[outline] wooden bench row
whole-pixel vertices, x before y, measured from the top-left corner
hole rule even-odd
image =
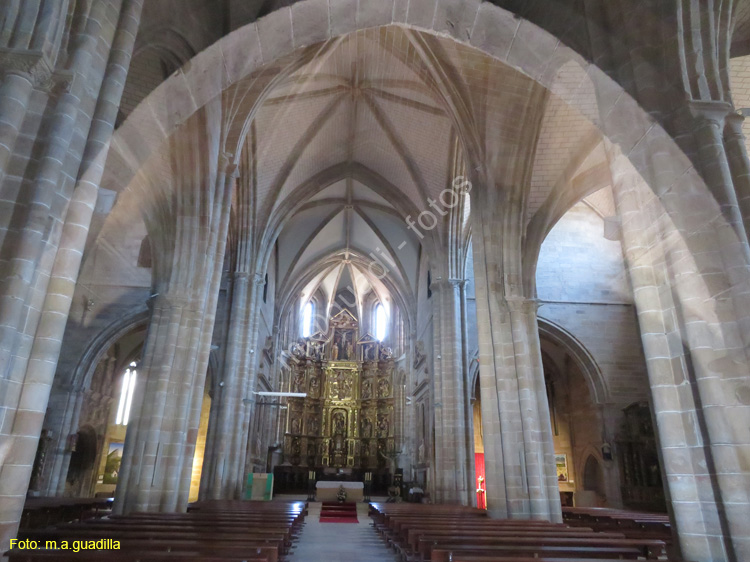
[[[277,562],[288,551],[299,530],[307,510],[307,505],[301,502],[232,502],[225,511],[221,507],[222,502],[201,502],[201,506],[186,513],[138,513],[95,520],[55,525],[49,528],[28,530],[19,533],[19,539],[38,541],[39,549],[15,548],[5,554],[11,562],[105,560],[109,562],[159,562],[183,560],[194,562]],[[103,539],[119,542],[120,549],[71,551],[74,540],[79,546],[87,541],[99,541]],[[68,541],[69,549],[63,549],[63,541]]]
[[[607,559],[657,559],[665,555],[665,542],[651,537],[627,537],[622,533],[613,531],[598,532],[590,528],[532,520],[494,520],[486,516],[486,512],[457,506],[439,506],[404,504],[373,504],[369,507],[374,527],[389,545],[393,547],[405,562],[418,562],[469,559],[507,561],[522,557],[532,557],[546,559],[584,559],[588,560]]]
[[[648,537],[663,540],[669,545],[672,541],[672,537],[670,521],[668,515],[656,513],[637,512],[604,508],[582,507],[563,507],[563,515],[565,522],[573,526],[588,526],[600,531],[616,530],[623,533],[629,537]]]
[[[105,516],[109,514],[112,506],[113,498],[68,498],[46,497],[36,497],[26,499],[19,528],[23,530],[44,527],[59,523]]]

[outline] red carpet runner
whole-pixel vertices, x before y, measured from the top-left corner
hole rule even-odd
[[[357,523],[357,507],[355,503],[322,502],[322,506],[319,521],[322,523]]]

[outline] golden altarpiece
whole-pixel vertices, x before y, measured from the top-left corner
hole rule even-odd
[[[328,332],[318,332],[309,338],[301,339],[293,347],[291,391],[308,394],[305,398],[289,398],[284,446],[284,460],[293,466],[315,468],[343,468],[373,470],[387,468],[389,451],[394,451],[394,363],[391,350],[369,334],[360,335],[358,321],[346,309],[330,319]]]

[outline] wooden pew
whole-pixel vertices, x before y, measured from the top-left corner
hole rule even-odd
[[[79,527],[63,527],[25,532],[22,537],[37,541],[90,540],[97,540],[108,539],[119,540],[123,539],[149,541],[174,539],[179,540],[220,540],[229,544],[238,542],[247,543],[251,542],[259,544],[276,546],[280,549],[284,549],[284,537],[279,534],[248,534],[244,532],[229,532],[222,530],[217,531],[209,529],[197,530],[189,528],[177,527],[169,529],[130,528],[122,525],[105,528]]]
[[[125,530],[129,531],[174,532],[193,532],[198,535],[208,533],[215,534],[217,528],[226,533],[237,533],[247,538],[260,539],[268,538],[281,541],[285,552],[291,544],[293,537],[290,527],[274,524],[260,524],[253,522],[195,521],[158,520],[160,519],[136,520],[123,519],[117,521],[101,520],[85,525],[75,524],[64,527],[65,532],[75,532],[79,530],[92,531],[115,531]]]
[[[461,551],[456,551],[451,554],[451,558],[452,562],[529,562],[532,560],[535,562],[572,562],[572,558],[551,558],[547,556],[539,558],[530,558],[527,556],[498,556],[493,553],[483,554],[477,554],[465,553]],[[586,558],[586,562],[612,562],[612,558]]]
[[[447,543],[454,547],[480,548],[491,547],[513,547],[533,549],[538,547],[552,550],[558,548],[581,548],[605,551],[609,549],[621,549],[627,551],[635,550],[639,556],[652,560],[658,559],[664,552],[664,542],[652,539],[602,538],[597,538],[595,534],[585,537],[552,537],[543,535],[531,537],[482,537],[470,535],[463,536],[430,534],[420,538],[418,551],[422,560],[430,560],[432,551],[436,548],[445,548]]]
[[[405,550],[408,556],[418,551],[419,539],[420,535],[431,534],[441,534],[447,536],[459,536],[480,535],[513,537],[520,536],[560,536],[583,537],[591,535],[594,531],[575,530],[553,526],[545,527],[540,525],[524,527],[513,524],[508,525],[504,520],[498,520],[478,521],[473,523],[463,522],[451,522],[428,520],[411,522],[407,524],[402,522],[399,531],[390,536],[386,540],[397,545],[397,550]],[[625,538],[622,534],[612,533],[608,538]]]
[[[187,560],[195,562],[252,560],[253,561],[278,562],[280,555],[287,552],[305,516],[307,505],[302,502],[201,502],[199,508],[189,513],[140,513],[103,519],[62,524],[50,528],[24,531],[18,537],[41,541],[43,545],[52,540],[60,547],[62,541],[112,539],[120,542],[120,550],[82,550],[77,553],[71,550],[24,550],[17,548],[7,553],[10,562],[94,560],[113,562],[135,561],[148,562]]]
[[[38,497],[34,498],[28,498],[25,502],[19,529],[27,529],[43,527],[59,523],[77,520],[82,520],[92,517],[99,517],[107,515],[112,506],[113,498],[73,498],[51,497]]]
[[[409,528],[407,535],[408,550],[413,553],[419,551],[420,538],[429,536],[434,537],[455,536],[485,538],[498,537],[508,538],[517,537],[536,537],[540,536],[562,538],[587,538],[592,536],[592,532],[581,532],[549,531],[541,533],[537,531],[508,530],[501,527],[494,528],[490,527],[483,527],[472,529],[459,528],[430,527],[426,528]],[[596,537],[608,539],[626,538],[621,533],[598,533]]]
[[[669,518],[666,514],[648,513],[602,508],[564,507],[563,514],[565,521],[573,526],[580,526],[584,525],[602,531],[611,530],[621,532],[628,538],[650,538],[662,540],[666,543],[669,553],[673,550],[674,540]]]
[[[135,536],[118,533],[110,533],[107,537],[120,542],[120,550],[83,551],[76,553],[71,550],[29,550],[13,549],[7,553],[10,561],[30,560],[29,556],[35,558],[41,554],[51,552],[70,557],[74,557],[93,552],[97,553],[100,559],[110,561],[110,555],[131,555],[135,553],[163,554],[171,552],[180,553],[192,553],[196,555],[233,558],[244,557],[264,558],[269,562],[278,562],[280,558],[278,544],[257,541],[250,539],[242,541],[239,537],[235,540],[228,541],[224,538],[214,539],[203,537],[190,538],[170,536]],[[78,540],[95,540],[95,537],[87,536],[69,537],[65,540],[71,541]]]
[[[141,551],[134,549],[126,553],[115,551],[107,552],[106,557],[107,562],[176,562],[180,561],[197,562],[269,562],[268,558],[240,556],[234,557],[218,557],[214,555],[204,555],[191,552],[153,552],[145,550]],[[103,555],[100,551],[72,553],[62,553],[58,551],[50,551],[40,550],[29,553],[27,557],[22,554],[13,554],[10,559],[13,562],[77,562],[82,561],[101,562]]]
[[[610,559],[614,558],[631,559],[641,557],[656,559],[665,554],[665,542],[649,536],[629,537],[618,530],[598,532],[590,527],[555,524],[546,521],[526,520],[492,520],[469,508],[458,509],[454,506],[419,506],[395,507],[391,505],[373,504],[370,510],[375,526],[387,541],[401,556],[403,560],[419,562],[440,558],[442,551],[450,547],[455,554],[477,556],[477,550],[481,550],[481,556],[499,560],[506,557],[526,556],[552,558]]]
[[[505,562],[506,557],[518,559],[523,557],[527,561],[531,558],[536,562],[540,559],[557,558],[568,562],[572,560],[610,560],[615,559],[634,560],[638,559],[639,551],[635,549],[609,547],[605,548],[599,547],[532,546],[523,546],[501,545],[475,547],[462,545],[442,545],[432,551],[431,562],[456,562],[469,556],[478,557],[474,559],[498,562]]]

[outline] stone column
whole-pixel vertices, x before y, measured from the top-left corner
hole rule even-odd
[[[52,114],[48,122],[47,141],[27,190],[28,198],[26,204],[16,204],[21,226],[15,233],[14,253],[0,262],[3,272],[0,284],[0,376],[5,377],[15,366],[15,347],[24,328],[28,303],[34,289],[33,285],[39,274],[46,278],[48,271],[40,271],[37,266],[44,251],[56,251],[55,237],[47,236],[50,224],[62,219],[53,209],[55,197],[60,194],[62,185],[61,177],[76,126],[79,109],[88,87],[87,79],[100,35],[103,35],[102,24],[108,5],[104,2],[96,2],[93,6],[80,47],[74,51],[71,72],[74,78],[62,84],[62,91],[57,98]],[[21,364],[27,358],[21,357]]]
[[[443,503],[469,504],[473,477],[468,471],[471,443],[467,441],[466,411],[467,395],[467,386],[463,365],[461,310],[461,287],[463,279],[433,280],[433,316],[435,324],[435,376],[434,380],[435,420],[435,501]]]
[[[257,388],[257,380],[259,360],[258,343],[258,335],[260,323],[260,307],[262,303],[262,292],[265,278],[263,274],[256,273],[252,278],[253,282],[251,286],[251,305],[247,313],[250,319],[249,330],[244,336],[245,350],[244,360],[240,371],[243,375],[242,397],[244,408],[240,411],[245,415],[239,422],[239,431],[236,440],[238,450],[243,454],[238,460],[235,470],[235,478],[240,484],[240,489],[238,493],[241,493],[245,482],[245,474],[251,470],[249,463],[249,455],[251,435],[259,429],[254,427],[256,395],[252,394]]]
[[[743,281],[736,277],[742,269],[742,254],[725,234],[730,226],[715,222],[713,195],[684,185],[695,215],[685,222],[678,213],[670,220],[670,209],[684,205],[678,190],[659,200],[626,158],[613,148],[611,158],[615,200],[622,225],[623,247],[632,284],[648,371],[665,487],[682,558],[697,561],[736,561],[750,559],[750,463],[750,392],[747,344],[743,342],[742,318],[747,315],[743,300],[747,293],[748,275],[746,266]]]
[[[746,256],[750,259],[750,249],[748,245],[748,239],[738,201],[738,194],[736,193],[727,153],[724,144],[725,119],[732,111],[731,105],[723,102],[691,101],[688,106],[694,118],[693,134],[697,145],[697,158],[708,188],[713,194],[727,223],[734,229],[741,243],[744,247]]]
[[[235,272],[233,276],[231,308],[224,369],[221,377],[223,384],[217,397],[215,438],[207,446],[206,467],[210,475],[206,481],[207,489],[201,493],[207,498],[218,499],[240,499],[244,485],[247,436],[253,419],[254,399],[251,393],[254,389],[257,370],[256,364],[257,314],[258,300],[264,279],[263,275],[251,275],[245,272]]]
[[[0,46],[0,179],[2,181],[9,160],[12,155],[21,124],[26,116],[33,88],[46,88],[50,83],[53,67],[61,42],[69,4],[68,0],[59,0],[39,6],[39,2],[5,2],[4,8]]]
[[[555,470],[551,424],[544,383],[536,313],[536,302],[519,296],[503,295],[501,291],[516,288],[509,275],[502,276],[498,263],[504,263],[498,254],[504,250],[489,227],[474,237],[475,275],[480,364],[480,381],[488,511],[493,517],[542,519],[557,522],[562,520],[559,494]]]
[[[461,323],[462,365],[466,388],[464,409],[466,434],[467,452],[468,505],[476,507],[477,500],[476,491],[476,474],[474,440],[474,430],[473,409],[474,399],[472,395],[474,390],[470,376],[470,366],[468,354],[469,339],[467,321],[467,310],[466,279],[460,283]]]
[[[204,464],[204,470],[207,470],[206,490],[201,490],[201,494],[208,499],[238,499],[236,487],[237,483],[230,476],[234,462],[233,457],[241,453],[234,446],[235,429],[233,426],[236,419],[244,417],[239,414],[244,408],[241,395],[242,387],[241,375],[238,366],[241,352],[248,353],[242,346],[241,336],[245,331],[246,316],[249,294],[249,274],[245,272],[234,272],[232,276],[230,314],[223,371],[219,376],[220,380],[218,394],[215,398],[215,415],[216,431],[211,441],[207,440]]]
[[[414,360],[413,349],[413,343],[416,338],[415,332],[411,330],[404,339],[405,343],[405,361],[403,365],[406,372],[406,383],[405,396],[407,400],[404,409],[404,419],[401,465],[404,469],[404,480],[413,480],[415,475],[414,468],[417,463],[419,443],[416,416],[417,405],[413,392],[416,386],[414,369],[412,368]]]
[[[58,218],[66,221],[51,232],[45,243],[42,233],[55,216],[50,202],[58,191],[63,162],[70,154],[68,150],[74,131],[74,124],[91,68],[90,62],[98,42],[112,32],[101,33],[101,25],[105,11],[117,4],[98,2],[93,8],[81,46],[75,50],[71,67],[76,81],[59,99],[50,123],[49,140],[33,182],[26,228],[20,235],[17,252],[8,263],[19,277],[12,282],[5,279],[0,292],[0,313],[3,335],[3,347],[10,346],[12,353],[3,354],[2,368],[3,388],[8,390],[10,380],[25,372],[22,381],[15,380],[16,411],[6,415],[2,433],[9,427],[8,462],[0,457],[0,478],[8,488],[0,487],[0,548],[5,549],[9,539],[16,531],[41,429],[83,251],[103,165],[140,18],[142,0],[127,0],[113,37],[109,61],[100,95],[104,96],[97,106],[93,116],[97,122],[89,133],[86,150],[95,150],[100,163],[95,172],[78,186],[66,211]],[[41,292],[43,298],[34,337],[27,356],[16,355],[20,332],[19,313],[22,318],[32,291]],[[115,110],[104,111],[102,104],[110,104]],[[6,138],[11,139],[12,127],[5,130]],[[48,256],[35,263],[34,255]],[[92,163],[94,156],[84,159],[84,164]],[[4,156],[0,149],[0,165]]]
[[[521,298],[506,298],[510,314],[519,398],[521,412],[530,413],[530,417],[523,417],[523,435],[526,451],[526,476],[528,483],[530,508],[532,517],[555,520],[561,517],[558,481],[557,481],[551,425],[551,419],[544,378],[537,314],[538,301]]]
[[[33,379],[28,377],[25,386],[40,385],[36,390],[48,396],[54,376],[87,237],[98,195],[98,190],[108,150],[108,146],[113,130],[139,23],[143,0],[125,0],[112,46],[106,72],[82,162],[82,176],[73,193],[66,216],[37,333],[29,358],[29,369],[34,375]],[[46,409],[46,400],[40,400],[36,405],[37,416],[43,420]],[[64,444],[68,433],[76,433],[78,425],[77,412],[73,424],[62,440]],[[80,400],[75,411],[80,412]],[[64,478],[60,484],[64,487]]]
[[[32,76],[28,73],[12,67],[6,70],[0,85],[0,182],[4,178],[7,165],[13,152],[17,137],[27,110],[34,83]]]
[[[43,495],[52,496],[64,496],[67,475],[71,453],[67,448],[67,437],[76,432],[79,426],[80,414],[86,394],[83,388],[75,388],[69,387],[64,395],[59,396],[58,400],[65,403],[57,409],[59,416],[53,437],[53,449],[50,460],[51,465],[45,482],[46,487],[43,491]],[[47,409],[51,411],[55,404],[51,400]]]
[[[152,315],[144,350],[139,383],[136,388],[117,489],[115,511],[119,513],[135,510],[170,510],[178,503],[176,498],[177,478],[183,461],[178,448],[184,444],[185,436],[180,436],[179,419],[185,415],[184,401],[192,383],[193,351],[198,343],[198,328],[202,311],[188,296],[176,290],[157,296],[152,304]]]
[[[746,232],[750,232],[750,162],[746,148],[746,140],[742,130],[744,116],[732,110],[726,117],[726,126],[724,132],[724,143],[731,172],[735,191]]]
[[[218,133],[221,118],[218,103],[193,116],[174,136],[170,145],[173,159],[173,193],[168,194],[173,207],[166,212],[160,211],[153,226],[152,236],[167,236],[158,242],[163,251],[154,256],[154,285],[156,293],[141,365],[142,383],[137,385],[133,401],[134,413],[128,428],[114,507],[116,513],[135,511],[176,511],[186,508],[189,493],[193,456],[198,429],[226,243],[236,168],[229,155],[216,156],[220,140]],[[219,156],[218,165],[209,159]],[[172,221],[172,230],[164,222]]]

